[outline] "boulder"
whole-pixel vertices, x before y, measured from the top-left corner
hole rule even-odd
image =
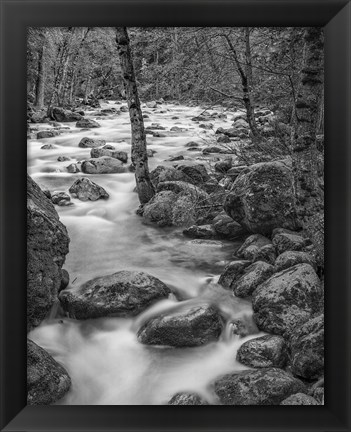
[[[260,233],[264,235],[270,235],[273,229],[279,227],[288,228],[293,230],[298,228],[298,224],[295,212],[295,203],[293,182],[293,178],[291,170],[287,165],[279,161],[260,163],[251,166],[248,172],[244,172],[237,177],[230,192],[226,198],[224,208],[228,215],[238,222],[249,231],[255,233]]]
[[[244,269],[242,276],[231,284],[231,288],[233,289],[234,293],[237,297],[245,298],[251,296],[257,287],[264,282],[273,275],[274,271],[274,267],[266,262],[261,261],[257,261]]]
[[[320,405],[316,399],[311,396],[307,395],[303,393],[297,393],[295,394],[290,396],[282,401],[280,405]]]
[[[225,133],[225,129],[222,127],[220,127],[216,129],[215,133],[216,135],[220,134],[224,134]]]
[[[218,339],[222,330],[222,320],[217,309],[211,306],[197,306],[189,310],[173,315],[163,315],[153,318],[144,324],[138,331],[138,338],[141,343],[153,345],[164,345],[178,347],[191,347],[203,345]]]
[[[66,288],[69,284],[70,279],[68,271],[64,269],[61,270],[62,274],[61,284],[58,291],[60,292],[61,291]]]
[[[154,170],[152,171],[150,175],[151,175],[152,183],[153,183],[155,187],[157,187],[159,183],[165,182],[168,181],[184,181],[188,180],[188,179],[185,174],[175,168],[171,167],[172,168],[166,168],[159,166]]]
[[[207,130],[213,129],[213,125],[214,126],[212,123],[208,123],[206,124],[200,124],[199,127],[200,128]]]
[[[220,134],[222,135],[218,136],[217,141],[219,143],[229,143],[231,142],[230,138],[226,135],[224,134]]]
[[[322,290],[320,281],[314,269],[308,264],[299,264],[275,274],[265,282],[256,288],[253,294],[252,300],[252,304],[254,312],[254,319],[259,329],[270,333],[282,335],[290,335],[294,328],[300,326],[319,310],[322,299]]]
[[[216,171],[220,173],[226,173],[232,166],[232,159],[230,158],[231,159],[226,159],[222,161],[217,162],[214,166],[215,170]]]
[[[51,118],[56,121],[59,122],[71,122],[78,121],[82,119],[82,115],[76,112],[73,112],[69,110],[67,110],[63,108],[58,107],[54,107],[51,111]]]
[[[183,160],[185,159],[183,155],[178,155],[180,156],[174,156],[169,158],[168,161],[172,162],[176,161]]]
[[[157,103],[154,101],[149,101],[151,102],[146,102],[147,109],[148,108],[157,108]]]
[[[131,271],[120,271],[111,275],[99,277],[86,282],[77,289],[73,290],[64,290],[60,292],[59,299],[64,310],[68,312],[70,316],[79,319],[87,319],[111,316],[117,316],[121,317],[130,316],[135,316],[157,301],[167,298],[170,292],[169,288],[161,281],[153,276],[143,272]]]
[[[284,252],[289,251],[299,251],[304,250],[307,246],[311,244],[310,240],[299,235],[295,233],[292,234],[288,233],[276,233],[272,239],[272,242],[276,249],[279,255]]]
[[[229,240],[239,239],[243,237],[246,233],[245,229],[243,229],[241,225],[236,222],[229,216],[224,212],[220,212],[213,220],[213,227],[217,234],[217,235],[228,239]]]
[[[177,195],[171,191],[163,191],[158,193],[144,206],[143,215],[143,221],[148,224],[155,224],[161,227],[172,226],[173,222],[173,211],[175,203],[177,199]]]
[[[27,405],[50,405],[60,400],[69,390],[71,386],[71,380],[67,372],[49,353],[29,339],[27,339]]]
[[[192,184],[199,186],[200,186],[204,183],[210,180],[211,178],[208,173],[205,166],[201,164],[197,164],[193,165],[181,165],[176,168],[186,176],[188,180],[184,180]]]
[[[151,125],[146,127],[145,130],[166,130],[166,127],[161,126],[159,123],[152,123]]]
[[[75,198],[77,198],[82,201],[95,201],[99,199],[106,199],[110,197],[106,190],[89,179],[87,178],[78,178],[69,189],[70,194]]]
[[[199,143],[192,141],[187,143],[186,142],[185,147],[195,148],[193,147],[200,147]]]
[[[210,404],[196,394],[192,393],[178,393],[172,397],[168,403],[168,405],[208,405]]]
[[[231,152],[222,147],[216,146],[208,146],[202,150],[202,152],[204,155],[214,153],[227,154]]]
[[[80,170],[78,164],[74,163],[71,164],[66,167],[66,168],[69,173],[76,173],[80,172]]]
[[[192,184],[201,187],[207,182],[211,179],[207,172],[206,168],[202,165],[181,165],[176,168],[167,168],[160,166],[156,167],[156,169],[152,171],[150,175],[153,183],[156,188],[160,182],[173,181],[180,181]]]
[[[235,282],[240,279],[244,272],[246,267],[250,266],[250,261],[242,260],[238,260],[229,263],[225,268],[224,271],[220,277],[218,283],[225,288],[229,289],[233,289]]]
[[[160,226],[169,226],[173,225],[180,226],[189,225],[197,223],[203,223],[202,219],[206,212],[203,207],[211,202],[211,197],[203,190],[193,184],[182,181],[165,181],[159,182],[160,178],[168,174],[169,170],[162,169],[155,173],[156,169],[151,174],[152,183],[157,183],[156,194],[144,207],[143,214],[144,223],[155,223]],[[184,174],[180,173],[181,177]]]
[[[206,225],[193,225],[183,230],[183,234],[188,237],[202,239],[208,239],[212,238],[216,236],[216,233],[212,226],[213,225],[208,224]]]
[[[97,128],[101,126],[99,123],[91,119],[89,119],[83,118],[76,123],[76,127],[81,128]]]
[[[57,161],[62,162],[71,160],[69,159],[71,158],[64,156],[59,156],[57,159]]]
[[[90,159],[83,161],[81,167],[82,172],[89,174],[102,174],[121,173],[126,172],[122,162],[120,160],[106,156],[102,156],[104,157]]]
[[[182,132],[188,130],[183,128],[182,128],[178,126],[174,126],[172,127],[171,127],[170,131],[175,132]]]
[[[241,345],[237,353],[236,359],[241,363],[247,366],[257,368],[262,368],[273,367],[282,368],[285,366],[288,359],[288,348],[283,336],[266,335],[248,341]]]
[[[69,239],[67,231],[65,227],[60,221],[57,213],[52,203],[31,178],[27,175],[27,330],[29,331],[40,324],[50,311],[57,298],[58,290],[61,284],[62,276],[62,265],[64,264],[66,255],[68,253]]]
[[[291,341],[291,352],[292,372],[296,375],[308,379],[316,379],[323,375],[324,369],[324,314],[321,314],[311,319],[301,326],[297,327],[292,334]]]
[[[202,206],[209,197],[209,196],[205,191],[198,187],[190,183],[182,181],[165,181],[159,183],[157,187],[157,193],[165,190],[173,192],[177,194],[187,195],[191,197],[194,201],[193,202],[195,205],[198,201],[202,203]]]
[[[54,145],[50,144],[46,144],[42,146],[41,149],[46,150],[52,150],[56,148]]]
[[[36,123],[43,123],[45,120],[47,116],[47,115],[45,111],[36,111],[38,112],[33,112],[33,113],[30,117],[31,122]]]
[[[257,334],[259,331],[257,327],[252,319],[252,317],[247,315],[245,315],[241,317],[242,318],[232,320],[231,322],[232,326],[232,333],[241,337],[242,338],[250,335]]]
[[[234,374],[228,374],[215,382],[215,392],[219,399],[222,405],[278,405],[290,395],[306,391],[304,384],[302,382],[283,370],[276,368],[264,368],[259,370],[247,370]]]
[[[274,264],[276,257],[275,249],[271,241],[267,238],[260,234],[255,234],[248,237],[243,244],[235,253],[237,257],[252,261],[253,262],[260,261],[264,261],[270,264]]]
[[[65,192],[55,191],[51,194],[51,200],[53,204],[60,206],[67,206],[72,205],[70,196]]]
[[[274,263],[275,269],[277,272],[291,267],[295,265],[304,263],[309,264],[316,270],[317,267],[315,258],[310,254],[306,252],[296,251],[287,251],[279,255]]]
[[[115,114],[117,113],[117,109],[113,107],[109,108],[106,108],[101,110],[101,113],[108,114]]]
[[[59,132],[56,130],[48,130],[46,131],[41,131],[37,133],[37,139],[42,139],[55,137],[59,135]]]
[[[92,148],[90,154],[91,158],[98,158],[104,156],[106,156],[114,158],[119,160],[124,163],[128,163],[128,156],[126,152],[122,151],[117,151],[102,147],[103,148]]]
[[[106,141],[101,139],[97,139],[88,137],[83,137],[85,138],[82,138],[78,145],[79,147],[84,148],[93,148],[102,146],[106,144]]]
[[[239,118],[237,117],[234,121],[233,126],[236,128],[242,128],[246,129],[249,128],[249,124],[248,123],[245,119],[241,117]]]

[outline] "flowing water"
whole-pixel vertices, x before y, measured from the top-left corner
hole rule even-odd
[[[86,117],[97,120],[102,127],[83,132],[72,123],[63,123],[70,128],[57,137],[28,141],[28,172],[43,189],[67,191],[78,176],[88,176],[111,195],[108,200],[82,202],[72,198],[73,206],[56,208],[63,223],[67,228],[71,242],[65,265],[70,275],[70,289],[74,289],[89,279],[123,270],[137,270],[147,272],[167,283],[176,295],[157,303],[133,319],[107,318],[83,321],[56,317],[56,307],[47,319],[28,336],[50,353],[65,367],[72,379],[72,388],[59,404],[165,404],[176,392],[193,391],[214,402],[211,384],[215,378],[223,374],[244,369],[235,359],[237,350],[242,343],[258,335],[241,338],[233,334],[231,321],[242,317],[252,326],[252,312],[250,303],[235,297],[215,282],[238,245],[232,242],[197,243],[183,237],[181,229],[160,228],[144,225],[135,212],[139,205],[133,173],[93,175],[67,173],[65,166],[90,157],[90,149],[78,148],[78,142],[85,136],[101,138],[130,155],[130,126],[128,113],[114,114],[99,118],[97,110],[87,112]],[[201,304],[213,304],[219,307],[227,323],[219,341],[201,347],[184,349],[143,345],[138,342],[135,332],[146,319],[161,313],[176,313]],[[147,135],[148,148],[156,151],[153,158],[149,158],[150,171],[158,165],[172,166],[174,162],[165,161],[173,156],[183,155],[187,159],[180,164],[199,162],[211,165],[211,158],[204,159],[200,152],[188,152],[184,145],[190,141],[210,144],[214,137],[214,131],[202,129],[190,119],[203,111],[198,107],[165,104],[156,109],[144,108],[143,112],[149,114],[144,124],[159,123],[166,128],[167,137],[163,138]],[[211,120],[215,127],[231,127],[229,119]],[[111,101],[103,104],[102,108],[113,107],[120,108],[120,104]],[[184,128],[183,132],[169,132],[174,125]],[[71,161],[57,162],[58,156],[68,156]],[[40,148],[45,144],[53,144],[56,148],[47,150]],[[51,128],[45,124],[37,124],[39,130]]]

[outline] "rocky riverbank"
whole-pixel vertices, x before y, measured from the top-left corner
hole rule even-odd
[[[148,203],[138,209],[138,215],[144,225],[159,230],[175,230],[183,243],[222,248],[224,241],[231,250],[231,257],[222,268],[218,280],[218,289],[230,298],[241,299],[253,306],[252,324],[222,305],[208,299],[197,305],[189,302],[176,287],[141,269],[137,271],[117,267],[115,272],[99,274],[76,287],[62,268],[68,251],[69,240],[66,228],[60,221],[56,209],[67,208],[83,203],[112,200],[111,191],[99,184],[103,176],[130,173],[134,168],[128,164],[128,154],[110,139],[92,133],[100,128],[99,119],[115,119],[122,115],[124,105],[93,111],[91,115],[55,108],[45,130],[29,130],[29,137],[47,141],[42,150],[49,153],[56,147],[49,140],[61,139],[78,129],[88,129],[75,146],[86,155],[75,159],[59,156],[66,172],[73,177],[71,186],[64,190],[42,190],[29,176],[27,188],[28,266],[28,332],[38,327],[56,304],[58,318],[87,321],[102,318],[127,318],[143,316],[134,330],[138,343],[155,349],[192,350],[219,342],[228,332],[243,340],[232,363],[238,362],[242,370],[215,376],[208,384],[208,396],[186,391],[176,393],[163,402],[175,405],[201,405],[212,404],[235,405],[311,405],[324,403],[324,383],[323,378],[324,356],[323,270],[321,261],[310,238],[301,229],[296,213],[291,161],[287,155],[260,156],[252,146],[246,121],[239,110],[232,113],[206,112],[191,119],[194,129],[205,131],[206,141],[189,141],[184,144],[182,154],[173,155],[150,172],[156,194]],[[69,391],[71,383],[69,372],[44,349],[28,339],[28,404],[50,404],[58,402]],[[155,140],[182,138],[189,129],[181,123],[168,129],[160,124],[148,123],[149,117],[163,112],[172,117],[172,110],[160,101],[145,105],[147,132],[152,138],[149,150],[151,158]],[[269,110],[260,110],[257,121],[268,140],[277,121]],[[147,314],[150,309],[170,300],[175,301],[175,306]],[[244,163],[238,156],[238,148],[245,148],[254,163]],[[36,113],[30,117],[33,123],[45,120]],[[77,122],[67,130],[59,122],[68,123]],[[215,127],[215,122],[225,122],[226,127]],[[208,290],[217,289],[213,283]]]

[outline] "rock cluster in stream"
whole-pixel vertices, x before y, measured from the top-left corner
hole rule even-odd
[[[69,246],[69,239],[66,228],[59,220],[58,214],[50,200],[33,180],[27,175],[27,331],[31,330],[40,324],[47,315],[58,298],[58,292],[65,284],[66,275],[62,269]],[[71,380],[64,368],[53,359],[51,355],[28,338],[27,345],[27,375],[28,391],[27,400],[29,405],[42,405],[51,404],[62,398],[69,389],[71,384]]]
[[[233,362],[240,362],[245,370],[216,378],[211,384],[213,403],[225,405],[316,405],[324,402],[324,340],[323,285],[317,273],[318,267],[311,241],[299,232],[300,227],[296,214],[292,171],[289,158],[250,165],[234,165],[233,151],[226,145],[249,137],[245,115],[236,114],[231,128],[214,130],[207,112],[191,120],[208,133],[212,129],[218,143],[204,147],[192,140],[185,145],[185,151],[200,152],[201,156],[216,154],[222,157],[214,165],[214,170],[210,175],[204,164],[182,162],[185,157],[175,156],[173,167],[159,166],[149,174],[156,193],[150,201],[138,210],[144,223],[161,227],[182,226],[184,236],[200,241],[210,242],[223,239],[242,242],[220,276],[219,284],[234,295],[252,301],[254,324],[267,335],[252,338],[241,345]],[[64,206],[73,204],[72,199],[86,200],[108,199],[109,192],[82,174],[115,174],[126,172],[127,155],[100,139],[85,137],[77,145],[90,151],[90,157],[82,161],[73,161],[67,168],[67,172],[79,175],[67,191],[44,192],[28,177],[28,329],[35,327],[45,318],[53,303],[59,299],[62,308],[70,317],[81,320],[112,316],[133,317],[158,301],[169,298],[171,289],[157,278],[144,272],[122,271],[93,279],[74,289],[69,284],[69,276],[62,271],[69,240],[66,229],[60,222],[52,204]],[[137,330],[138,341],[146,345],[189,348],[215,342],[222,336],[226,318],[211,303],[146,318]],[[45,350],[28,340],[28,403],[33,404],[50,404],[60,399],[70,388],[70,379],[66,371]],[[53,121],[77,121],[76,128],[99,128],[100,124],[73,111],[54,108],[51,114]],[[210,404],[202,396],[185,390],[164,402],[173,405],[206,405]],[[145,131],[157,138],[184,132],[182,128],[174,127],[169,131],[159,124],[151,124]],[[268,119],[273,113],[262,110],[257,121],[261,132],[267,136],[272,133]],[[241,320],[235,320],[232,331],[242,336],[249,334]],[[38,139],[58,136],[59,130],[41,131]],[[32,122],[42,121],[41,113],[33,113]],[[149,102],[148,108],[155,111],[160,103]],[[101,116],[118,113],[114,110],[100,112]],[[150,158],[154,151],[149,148]],[[129,110],[122,106],[121,112]]]
[[[39,325],[49,312],[57,298],[58,291],[61,284],[62,274],[62,267],[65,261],[65,257],[68,252],[69,240],[68,234],[66,228],[60,221],[57,213],[52,203],[31,178],[27,175],[27,332]]]

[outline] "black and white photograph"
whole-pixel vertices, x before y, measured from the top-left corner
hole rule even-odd
[[[324,38],[324,27],[204,27],[27,27],[27,91],[27,405],[324,405],[324,334]]]

